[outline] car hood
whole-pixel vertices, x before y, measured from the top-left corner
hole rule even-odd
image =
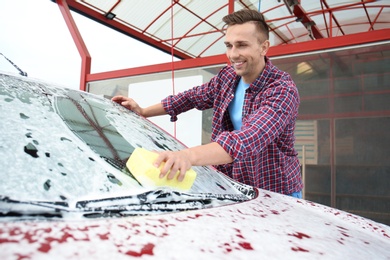
[[[389,259],[390,227],[335,209],[271,192],[260,190],[257,199],[237,204],[215,208],[153,216],[66,222],[60,221],[0,223],[0,245],[2,258],[46,258],[67,259],[82,258],[105,259],[124,259],[129,256],[147,258],[154,257],[160,259],[253,259],[257,258],[288,259]]]

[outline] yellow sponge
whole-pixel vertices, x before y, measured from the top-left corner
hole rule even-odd
[[[189,190],[192,186],[196,178],[196,173],[193,169],[189,169],[186,173],[185,178],[180,182],[176,179],[180,172],[178,172],[173,179],[167,179],[168,174],[164,178],[160,178],[159,175],[164,163],[161,164],[159,168],[155,167],[152,163],[158,158],[158,154],[147,150],[143,148],[136,148],[128,160],[126,165],[132,174],[144,187],[153,188],[164,186],[172,187],[177,189],[184,190]]]

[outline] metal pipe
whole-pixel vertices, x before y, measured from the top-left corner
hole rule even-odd
[[[306,187],[306,175],[305,177],[306,173],[306,154],[305,145],[303,145],[302,148],[302,177],[303,183],[302,198],[305,199]]]

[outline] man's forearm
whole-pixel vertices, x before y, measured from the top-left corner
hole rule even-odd
[[[229,154],[217,143],[213,142],[208,144],[194,147],[187,149],[188,155],[190,159],[192,165],[197,166],[214,165],[218,165],[222,164],[231,163],[233,160]]]
[[[146,117],[150,117],[163,115],[167,114],[161,103],[158,103],[156,104],[142,109],[142,116]]]

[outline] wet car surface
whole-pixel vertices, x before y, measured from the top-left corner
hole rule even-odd
[[[180,150],[185,146],[147,120],[104,98],[80,91],[61,88],[45,82],[7,74],[0,74],[0,161],[1,165],[0,200],[0,255],[1,259],[47,258],[66,259],[70,258],[123,259],[129,256],[148,258],[177,259],[195,259],[204,258],[223,259],[278,258],[303,259],[324,258],[328,259],[359,258],[390,259],[390,227],[349,213],[310,202],[254,188],[233,181],[211,167],[193,167],[198,176],[191,190],[184,192],[163,187],[155,190],[145,189],[134,179],[125,164],[132,151],[137,147],[143,147],[149,150]]]

